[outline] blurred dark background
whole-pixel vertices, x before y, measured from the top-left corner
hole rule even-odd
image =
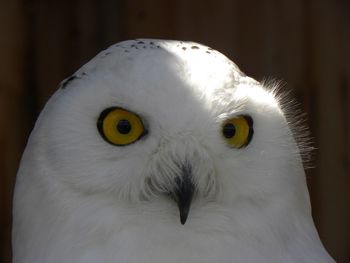
[[[307,171],[307,176],[313,207],[313,215],[323,243],[332,256],[340,263],[350,262],[350,70],[350,0],[344,0],[191,0],[164,1],[158,0],[101,0],[0,0],[0,6],[0,176],[0,262],[7,263],[11,262],[11,201],[17,167],[28,136],[38,114],[61,80],[71,74],[99,51],[118,41],[139,37],[173,39],[197,41],[217,49],[236,62],[245,73],[259,80],[270,76],[287,82],[287,87],[301,104],[301,108],[308,114],[308,120],[317,150],[314,162],[315,168]]]

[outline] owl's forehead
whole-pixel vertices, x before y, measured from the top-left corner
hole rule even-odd
[[[152,95],[156,97],[168,96],[173,98],[179,96],[185,97],[193,95],[201,97],[205,96],[213,98],[217,93],[221,93],[225,91],[231,92],[232,88],[238,84],[240,80],[244,75],[235,64],[219,52],[203,45],[191,42],[153,40],[147,40],[142,40],[125,41],[115,45],[100,53],[97,57],[87,64],[80,70],[80,74],[84,73],[88,75],[91,70],[96,77],[104,80],[109,79],[110,85],[116,93],[128,95],[135,94],[139,96],[145,96]]]
[[[149,89],[154,89],[161,85],[163,90],[165,90],[173,85],[179,85],[179,81],[185,85],[187,84],[192,85],[194,89],[199,88],[199,92],[204,90],[221,89],[222,84],[229,82],[233,85],[238,81],[243,74],[235,64],[222,54],[209,47],[193,42],[172,41],[166,40],[143,39],[141,40],[135,40],[125,41],[112,46],[98,54],[95,58],[81,68],[76,74],[87,73],[91,71],[101,74],[102,76],[108,72],[113,73],[116,82],[128,81],[130,83],[140,81],[149,83]],[[132,88],[132,85],[127,86]]]

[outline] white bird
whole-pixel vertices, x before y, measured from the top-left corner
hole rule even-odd
[[[306,147],[297,141],[304,133],[289,120],[296,112],[286,109],[274,90],[244,75],[235,64],[219,52],[200,44],[189,42],[144,39],[121,42],[103,51],[64,82],[51,98],[40,115],[30,137],[21,161],[15,189],[13,219],[13,263],[258,263],[325,263],[334,262],[322,245],[313,222],[302,160]]]

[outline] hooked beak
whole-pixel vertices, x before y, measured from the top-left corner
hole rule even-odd
[[[185,165],[182,169],[182,174],[175,178],[175,188],[173,193],[172,194],[176,202],[177,202],[180,214],[180,221],[182,225],[184,225],[187,219],[189,212],[195,188],[195,187],[192,180],[191,168]]]

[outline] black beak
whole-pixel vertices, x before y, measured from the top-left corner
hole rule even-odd
[[[193,183],[192,181],[191,168],[186,166],[187,167],[183,167],[182,171],[182,175],[175,178],[175,183],[176,185],[174,191],[173,196],[178,205],[179,210],[180,214],[180,221],[182,225],[184,225],[187,219],[189,212],[195,188]]]

